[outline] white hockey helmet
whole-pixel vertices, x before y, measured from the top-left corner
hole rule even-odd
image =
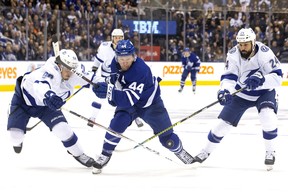
[[[124,38],[124,34],[122,30],[120,29],[114,29],[112,32],[111,36],[113,37],[116,36],[123,36]]]
[[[243,28],[240,30],[239,31],[236,37],[236,41],[239,43],[252,42],[253,47],[255,46],[256,36],[256,35],[252,29],[250,28]]]
[[[59,53],[59,57],[60,61],[61,62],[67,65],[73,69],[76,69],[78,66],[78,59],[76,54],[73,50],[69,49],[61,49]]]

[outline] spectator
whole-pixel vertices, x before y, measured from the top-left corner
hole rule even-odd
[[[280,48],[277,44],[277,41],[273,40],[271,44],[271,49],[276,56],[279,57],[280,52]]]
[[[279,58],[280,62],[283,63],[288,63],[288,39],[287,37],[284,41],[284,46],[280,49]]]

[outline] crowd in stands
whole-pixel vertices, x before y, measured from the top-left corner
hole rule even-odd
[[[51,45],[51,35],[58,33],[61,41],[61,47],[73,49],[78,54],[79,60],[86,61],[92,60],[100,43],[111,39],[111,31],[115,28],[122,28],[125,34],[125,38],[130,38],[139,52],[142,46],[160,46],[160,61],[180,61],[181,53],[184,47],[190,47],[204,62],[223,62],[228,50],[236,45],[235,36],[239,29],[243,27],[252,27],[257,35],[257,40],[262,42],[269,46],[281,61],[288,63],[288,20],[287,16],[288,6],[281,0],[166,0],[150,0],[62,0],[0,0],[0,61],[31,60],[43,61],[54,54]],[[123,19],[140,20],[150,20],[153,12],[153,20],[166,20],[167,16],[170,21],[177,21],[176,35],[159,35],[141,34],[122,24]]]

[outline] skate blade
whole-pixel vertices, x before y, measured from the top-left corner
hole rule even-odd
[[[102,171],[103,170],[99,169],[93,167],[92,172],[92,174],[100,174]]]
[[[266,165],[266,170],[269,171],[273,170],[273,165]]]

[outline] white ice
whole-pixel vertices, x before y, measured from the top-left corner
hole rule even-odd
[[[146,146],[161,153],[157,155],[141,147],[127,152],[114,152],[111,160],[100,175],[93,175],[91,170],[80,165],[72,156],[68,154],[60,141],[50,133],[48,128],[42,123],[26,134],[22,152],[15,155],[6,130],[7,116],[7,109],[13,93],[0,93],[0,101],[1,105],[0,114],[1,119],[0,140],[0,192],[50,192],[54,191],[77,192],[88,192],[93,191],[110,192],[114,191],[137,192],[157,191],[162,192],[186,191],[205,192],[250,192],[254,191],[265,192],[288,192],[288,186],[285,182],[288,174],[288,141],[287,118],[288,110],[287,87],[280,87],[279,92],[279,136],[276,143],[277,151],[276,161],[273,171],[267,172],[264,163],[265,152],[260,123],[255,109],[248,110],[240,122],[239,126],[227,135],[219,146],[204,163],[191,166],[184,166],[175,156],[160,145],[157,138],[145,143]],[[178,121],[209,105],[215,101],[218,86],[198,86],[196,95],[192,94],[191,86],[186,86],[181,94],[177,93],[178,87],[162,87],[162,94],[166,107],[170,114],[173,123]],[[217,104],[175,126],[174,130],[182,140],[185,149],[193,155],[197,155],[206,142],[207,134],[214,125],[222,106]],[[78,136],[84,150],[89,155],[94,157],[101,152],[105,130],[95,126],[91,128],[87,127],[85,121],[65,111],[64,112],[69,122]],[[88,90],[82,90],[65,104],[65,108],[76,112],[86,117],[90,117],[91,103],[96,97]],[[146,124],[140,129],[133,123],[127,130],[124,135],[138,142],[142,142],[153,135],[150,127]],[[107,127],[114,111],[105,101],[98,117],[97,122]],[[125,149],[133,147],[138,144],[122,139],[117,149]],[[32,126],[39,121],[33,118],[27,127]],[[164,158],[169,157],[173,162]]]

